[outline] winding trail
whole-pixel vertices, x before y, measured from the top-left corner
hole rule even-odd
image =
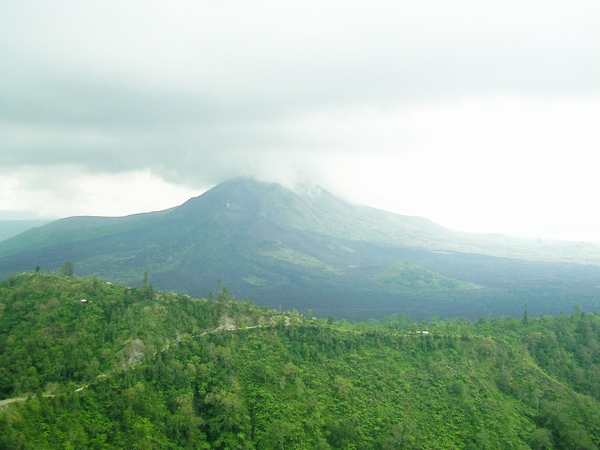
[[[28,397],[15,397],[17,398],[13,398],[2,400],[0,400],[0,407],[13,403],[20,402],[24,402],[28,400],[30,398]]]
[[[236,326],[234,322],[229,317],[225,317],[222,324],[216,328],[196,335],[192,335],[191,338],[219,332],[227,332],[269,327],[277,325],[277,321],[273,320],[269,323],[257,325],[241,327]],[[23,396],[0,400],[0,408],[4,407],[11,404],[25,402],[36,397],[35,395],[31,396]],[[283,318],[285,327],[291,325],[291,319],[286,315],[281,316],[274,316],[277,318]],[[107,378],[113,372],[117,372],[114,370],[106,374],[106,373],[98,375],[96,378]],[[74,390],[74,392],[80,392],[89,387],[89,383]],[[171,342],[167,342],[163,348],[159,351],[164,351],[168,349]],[[43,394],[43,397],[54,397],[54,394]]]

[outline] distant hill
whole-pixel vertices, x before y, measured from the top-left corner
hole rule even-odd
[[[348,203],[323,190],[295,192],[278,185],[246,179],[239,179],[221,184],[180,206],[163,211],[116,218],[94,217],[70,217],[33,229],[0,243],[0,278],[39,267],[56,273],[64,262],[72,261],[78,275],[97,276],[134,286],[140,285],[145,271],[156,288],[201,296],[215,289],[218,280],[240,296],[271,307],[295,308],[319,315],[357,319],[405,312],[416,317],[441,316],[459,316],[520,315],[526,303],[532,314],[570,312],[576,304],[590,311],[599,309],[600,248],[590,244],[545,244],[540,242],[454,232],[423,218],[404,216]],[[420,270],[397,270],[405,264]]]
[[[49,220],[0,220],[0,241],[6,240],[23,232],[27,230],[32,228],[41,226],[50,222]]]
[[[412,323],[403,314],[363,323],[308,318],[296,312],[282,312],[231,299],[224,288],[207,300],[154,290],[149,283],[134,289],[95,278],[86,279],[39,273],[18,275],[0,283],[0,448],[7,449],[256,449],[491,449],[596,449],[600,444],[600,315],[578,311],[558,317],[483,319],[473,322],[457,319]],[[415,267],[400,267],[425,277],[427,273]]]

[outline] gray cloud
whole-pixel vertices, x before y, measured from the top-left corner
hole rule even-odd
[[[523,152],[516,140],[504,143],[503,126],[491,118],[482,126],[502,138],[485,142],[483,137],[473,142],[443,130],[446,119],[434,111],[452,104],[463,112],[462,104],[473,99],[521,98],[540,103],[597,99],[600,91],[600,36],[597,27],[600,9],[596,1],[576,0],[483,2],[430,0],[422,2],[304,2],[292,5],[274,1],[175,2],[137,1],[122,3],[94,0],[45,2],[6,0],[0,6],[0,176],[27,167],[76,167],[84,174],[120,173],[148,169],[171,183],[200,188],[238,174],[260,174],[265,178],[320,176],[339,169],[345,158],[357,161],[360,154],[386,159],[390,154],[403,155],[409,162],[437,145],[439,155],[449,152],[460,156],[467,145],[492,153],[499,140],[508,151]],[[519,112],[503,111],[498,117],[510,117]],[[476,117],[476,107],[470,109],[468,118]]]

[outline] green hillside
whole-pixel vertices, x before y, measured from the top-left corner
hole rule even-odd
[[[0,448],[100,448],[180,449],[191,448],[305,449],[484,448],[536,448],[594,449],[600,446],[600,315],[574,310],[571,315],[495,319],[472,322],[457,319],[415,323],[404,315],[357,323],[307,318],[295,312],[280,312],[231,299],[226,288],[217,288],[217,294],[201,299],[155,291],[148,282],[135,289],[94,278],[82,279],[39,273],[14,276],[0,284],[0,399]]]
[[[0,242],[15,236],[27,230],[32,228],[41,226],[48,223],[48,220],[0,220]]]
[[[475,285],[458,280],[446,277],[438,273],[424,268],[416,264],[403,262],[392,265],[376,275],[375,279],[380,282],[388,284],[397,285],[409,288],[420,289],[442,290],[451,289],[475,289]]]

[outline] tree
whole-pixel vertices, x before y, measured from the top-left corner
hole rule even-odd
[[[215,392],[209,393],[205,399],[205,403],[211,410],[210,417],[207,422],[209,434],[214,442],[214,446],[218,448],[236,448],[237,440],[244,440],[246,435],[249,435],[250,427],[250,417],[243,398],[240,394],[239,389],[235,389],[237,392],[222,389]]]
[[[418,443],[419,439],[419,432],[414,422],[409,419],[400,424],[392,426],[385,437],[382,443],[382,447],[384,450],[391,449],[405,449],[420,448]]]
[[[359,436],[356,426],[348,419],[342,419],[340,422],[332,418],[327,420],[323,427],[326,433],[326,439],[330,446],[334,448],[349,448],[349,446],[359,440]]]
[[[70,261],[67,261],[61,266],[60,271],[60,275],[67,277],[71,277],[74,276],[74,263]]]
[[[551,450],[553,447],[552,437],[552,433],[548,429],[544,428],[537,428],[533,433],[530,440],[530,444],[532,449],[537,450]]]
[[[147,300],[151,300],[154,296],[154,291],[153,287],[151,283],[149,283],[148,276],[148,272],[144,270],[143,276],[143,280],[141,288],[141,292],[144,299]]]
[[[301,434],[298,425],[282,420],[275,420],[268,425],[266,432],[266,441],[270,448],[278,448],[285,449],[289,445],[293,446],[298,443]]]

